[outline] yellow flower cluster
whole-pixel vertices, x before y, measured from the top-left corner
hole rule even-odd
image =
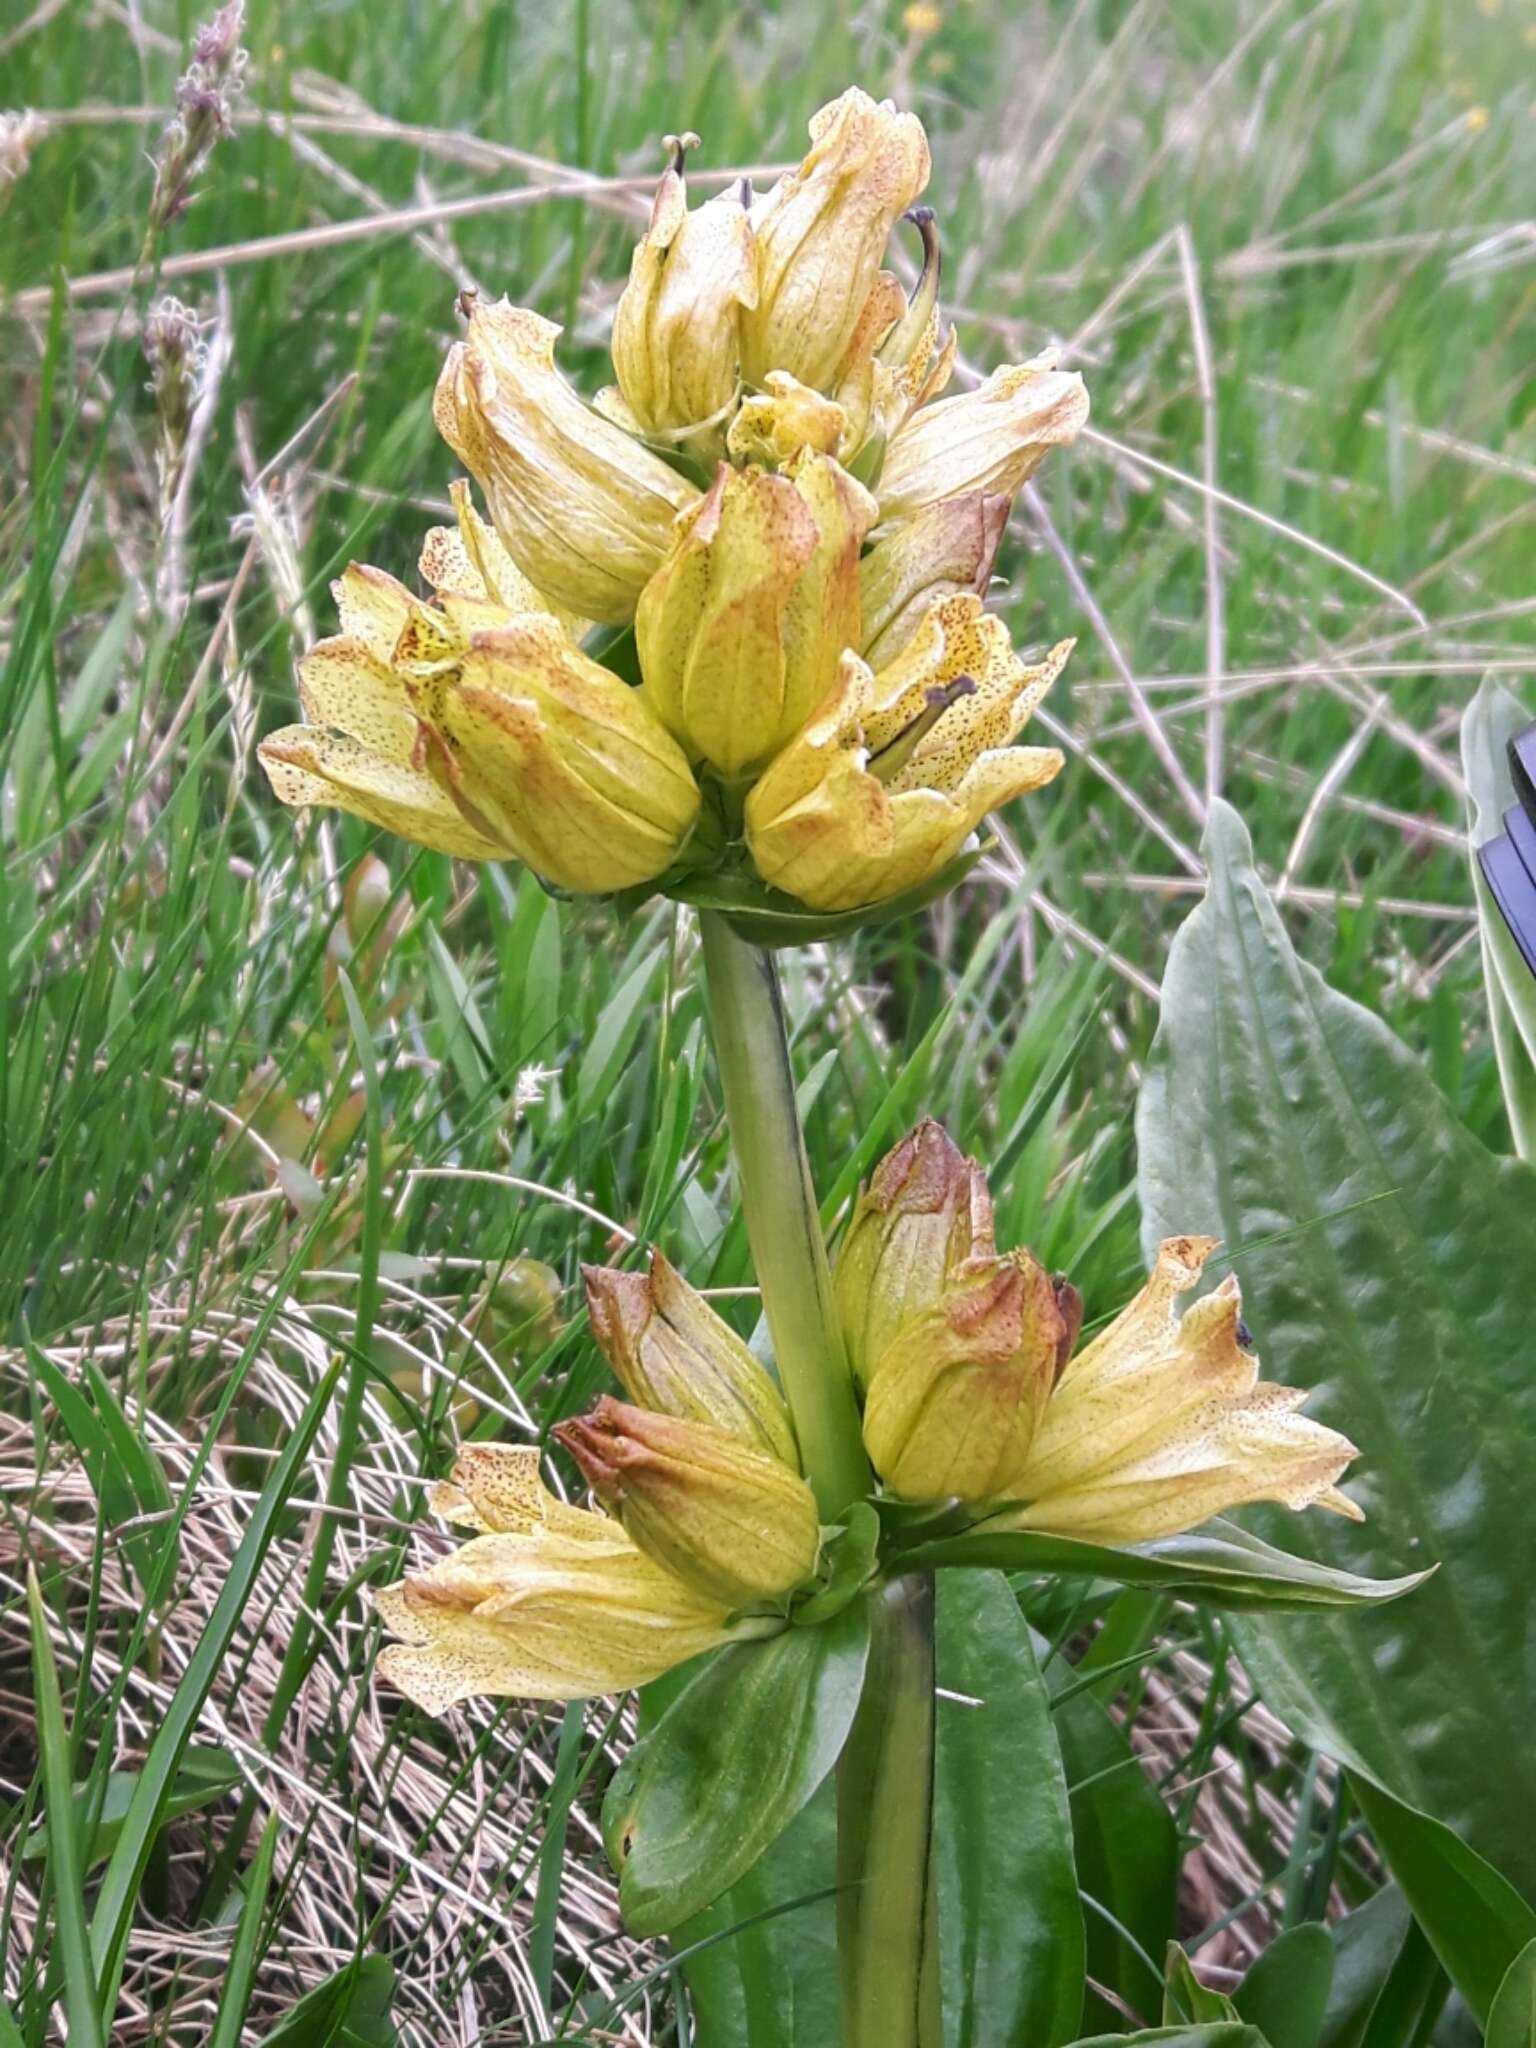
[[[875,1467],[892,1491],[916,1501],[958,1500],[989,1512],[989,1528],[1029,1529],[1104,1543],[1134,1543],[1179,1533],[1242,1504],[1271,1500],[1296,1510],[1316,1504],[1357,1520],[1361,1512],[1335,1484],[1357,1451],[1342,1435],[1300,1414],[1304,1392],[1263,1381],[1242,1325],[1239,1284],[1233,1275],[1179,1316],[1177,1298],[1195,1284],[1217,1241],[1205,1237],[1166,1240],[1145,1287],[1124,1312],[1078,1352],[1082,1307],[1074,1290],[1048,1276],[1028,1252],[998,1253],[985,1174],[930,1120],[888,1154],[864,1190],[840,1251],[834,1283],[853,1370],[864,1391],[864,1440]]]
[[[1057,774],[1060,754],[1013,743],[1071,648],[1026,665],[982,605],[1013,494],[1053,447],[1072,441],[1088,413],[1082,380],[1047,357],[997,371],[977,389],[947,398],[955,339],[940,345],[938,232],[917,200],[929,179],[929,147],[918,120],[853,88],[812,119],[810,153],[761,198],[736,189],[689,208],[683,138],[676,138],[613,322],[614,386],[586,404],[555,365],[556,326],[510,303],[475,301],[436,388],[435,422],[484,495],[489,527],[457,486],[458,535],[429,535],[421,570],[434,595],[421,600],[379,571],[353,566],[335,587],[343,628],[300,665],[306,723],[271,735],[260,751],[279,797],[295,805],[329,802],[444,852],[475,859],[520,858],[554,886],[601,893],[664,880],[671,870],[724,859],[818,911],[854,910],[912,889],[949,863],[987,811]],[[910,296],[883,262],[903,217],[920,230],[925,260]],[[639,688],[597,658],[631,632]]]
[[[629,1400],[601,1399],[590,1415],[555,1430],[610,1513],[573,1507],[544,1488],[536,1449],[477,1445],[461,1451],[452,1484],[436,1488],[433,1505],[446,1519],[481,1532],[434,1566],[380,1592],[375,1604],[399,1641],[380,1653],[379,1671],[425,1709],[438,1714],[459,1699],[483,1694],[565,1701],[634,1687],[712,1646],[779,1628],[784,1598],[815,1571],[820,1537],[815,1500],[800,1472],[793,1426],[774,1382],[731,1329],[658,1253],[647,1274],[588,1267],[585,1277],[592,1328]]]

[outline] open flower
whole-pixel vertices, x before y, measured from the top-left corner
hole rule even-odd
[[[558,1425],[554,1433],[575,1459],[597,1496],[617,1511],[626,1530],[646,1553],[674,1571],[700,1593],[734,1608],[782,1597],[812,1575],[820,1541],[816,1501],[797,1469],[745,1443],[712,1423],[661,1414],[604,1396],[586,1417]]]
[[[687,750],[730,779],[762,767],[799,729],[832,687],[843,651],[859,637],[859,549],[876,511],[869,494],[829,458],[806,448],[780,473],[720,464],[711,489],[690,519],[681,522],[668,557],[642,593],[635,629],[646,701]]]
[[[1147,1285],[1124,1312],[1067,1364],[1047,1403],[1013,1493],[1019,1501],[995,1526],[1029,1528],[1109,1543],[1139,1542],[1174,1534],[1245,1503],[1268,1501],[1296,1510],[1316,1505],[1358,1521],[1362,1511],[1335,1484],[1358,1452],[1343,1435],[1299,1413],[1307,1392],[1263,1381],[1241,1320],[1241,1290],[1234,1274],[1179,1315],[1176,1298],[1195,1283],[1218,1240],[1180,1237],[1163,1242]]]
[[[698,501],[698,489],[628,433],[584,403],[553,363],[558,325],[505,301],[471,303],[467,337],[450,352],[437,386],[433,416],[446,441],[482,486],[498,533],[519,568],[548,599],[594,621],[622,625],[632,617],[641,589],[663,560],[675,516]]]
[[[933,605],[905,651],[877,677],[857,655],[845,655],[837,690],[778,756],[750,791],[745,808],[747,843],[763,879],[819,910],[838,911],[874,903],[915,887],[945,866],[988,810],[1054,779],[1064,760],[1057,750],[1011,745],[1071,652],[1072,642],[1059,643],[1040,664],[1028,666],[1012,651],[1003,623],[984,614],[976,597],[961,594]]]
[[[752,209],[759,278],[758,304],[743,314],[743,369],[750,383],[761,384],[769,371],[786,370],[808,387],[830,391],[845,369],[876,283],[892,227],[925,188],[931,166],[927,141],[920,121],[852,87],[810,120],[811,149],[798,167],[780,179]],[[869,337],[870,353],[881,335]]]
[[[674,434],[723,419],[737,394],[742,309],[756,307],[758,291],[754,241],[742,195],[734,189],[689,211],[683,165],[689,148],[698,146],[697,135],[665,138],[674,157],[658,186],[647,230],[634,252],[629,280],[615,311],[611,347],[621,395],[639,427],[654,434]]]
[[[456,1702],[477,1695],[568,1701],[636,1687],[736,1634],[721,1603],[707,1599],[638,1548],[614,1519],[562,1503],[543,1486],[532,1447],[466,1446],[454,1467],[453,1484],[435,1489],[433,1505],[444,1518],[481,1532],[437,1563],[375,1594],[376,1610],[399,1641],[379,1652],[377,1671],[427,1711],[439,1715]]]
[[[698,816],[699,794],[682,753],[635,693],[573,645],[562,620],[545,608],[470,507],[466,493],[459,496],[460,534],[434,529],[423,552],[422,573],[437,585],[436,603],[424,604],[391,576],[353,564],[334,586],[343,632],[317,645],[299,666],[307,723],[270,734],[258,751],[278,796],[292,805],[330,803],[440,851],[476,859],[521,858],[555,886],[589,892],[609,892],[651,880],[671,864]]]

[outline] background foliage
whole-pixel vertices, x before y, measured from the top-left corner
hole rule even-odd
[[[1081,638],[1051,711],[1073,760],[1054,791],[1007,816],[981,876],[939,911],[788,962],[813,1165],[832,1221],[870,1159],[922,1110],[992,1158],[1000,1221],[1112,1314],[1141,1270],[1132,1120],[1171,934],[1202,888],[1201,813],[1217,788],[1241,810],[1278,908],[1256,908],[1276,985],[1314,992],[1286,944],[1409,1048],[1373,1039],[1355,1106],[1378,1100],[1401,1146],[1354,1168],[1248,1070],[1274,1010],[1230,1040],[1197,948],[1239,943],[1233,864],[1183,957],[1192,997],[1157,1055],[1170,1138],[1210,1169],[1241,1107],[1238,1181],[1181,1186],[1242,1249],[1257,1336],[1280,1377],[1356,1388],[1372,1537],[1391,1547],[1420,1457],[1449,1455],[1421,1330],[1332,1337],[1362,1244],[1470,1286],[1453,1220],[1466,1210],[1506,1300],[1529,1184],[1484,1156],[1509,1147],[1465,860],[1459,716],[1484,674],[1524,689],[1532,603],[1532,17],[1510,0],[1179,0],[913,6],[251,4],[249,88],[161,276],[207,323],[209,405],[184,527],[167,548],[153,518],[153,413],[136,332],[150,280],[80,281],[134,263],[162,124],[196,8],[21,0],[0,26],[0,102],[45,115],[30,165],[0,182],[0,821],[5,1009],[0,1320],[2,2040],[90,2039],[95,1978],[122,1973],[112,2041],[450,2041],[690,2037],[665,1954],[619,1938],[595,1815],[624,1731],[605,1710],[475,1709],[439,1727],[371,1688],[366,1587],[411,1553],[419,1488],[467,1430],[535,1437],[602,1385],[572,1287],[577,1263],[655,1236],[702,1281],[748,1287],[685,914],[554,902],[517,873],[449,869],[339,821],[298,831],[251,770],[253,737],[292,714],[294,657],[328,621],[327,578],[356,553],[406,575],[453,472],[427,413],[459,286],[472,281],[558,315],[591,378],[665,129],[698,128],[709,164],[772,166],[798,154],[807,113],[851,79],[915,105],[933,134],[950,303],[977,366],[1061,341],[1095,393],[1093,429],[1021,507],[1004,564],[1016,639]],[[1484,1983],[1523,1923],[1478,1858],[1529,1891],[1529,1836],[1497,1778],[1532,1692],[1509,1639],[1529,1518],[1449,1477],[1434,1537],[1444,1582],[1371,1622],[1287,1621],[1309,1652],[1338,1629],[1420,1630],[1412,1658],[1469,1683],[1408,1783],[1381,1762],[1398,1720],[1390,1665],[1348,1760],[1387,1792],[1319,1757],[1354,1696],[1254,1700],[1284,1646],[1143,1591],[1057,1599],[1019,1579],[1064,1755],[1090,1986],[1081,2033],[1144,2026],[1210,2048],[1327,2048],[1475,2038],[1529,2048],[1531,1953],[1500,1990]],[[704,2039],[781,2039],[788,2018],[825,2031],[825,1902],[800,1902],[817,1804],[730,1902],[752,1925],[692,1967]],[[1477,1453],[1515,1422],[1518,1318],[1456,1301],[1424,1307]],[[1503,1944],[1465,1964],[1423,1900],[1461,1884]],[[1317,1214],[1383,1194],[1346,1226],[1315,1289]],[[1016,1985],[1057,2039],[1078,2030],[1070,1993]],[[1035,1788],[1031,1840],[1059,1843],[1058,1805]],[[1422,1251],[1390,1190],[1413,1188]]]

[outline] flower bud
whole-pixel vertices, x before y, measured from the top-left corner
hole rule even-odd
[[[881,1160],[858,1200],[835,1262],[834,1292],[851,1368],[861,1388],[868,1385],[888,1347],[910,1317],[933,1306],[962,1262],[995,1253],[993,1210],[982,1168],[963,1154],[937,1122],[927,1118]]]
[[[842,406],[801,384],[786,371],[769,371],[762,392],[745,398],[729,428],[726,448],[733,461],[752,461],[776,468],[784,466],[804,447],[829,456],[838,454],[847,430],[847,414]]]
[[[744,1445],[798,1470],[798,1453],[790,1414],[773,1380],[735,1332],[658,1251],[653,1253],[648,1275],[592,1266],[582,1268],[592,1332],[630,1401],[659,1413],[716,1426]]]
[[[554,367],[555,324],[505,301],[472,304],[466,339],[451,350],[436,388],[434,418],[447,443],[481,484],[498,534],[516,565],[548,599],[587,619],[609,624],[627,624],[642,588],[663,559],[676,515],[698,502],[697,489],[624,430],[588,407]]]
[[[983,600],[987,594],[1011,505],[1007,495],[972,492],[934,504],[888,530],[864,555],[860,564],[861,627],[864,657],[877,672],[903,652],[937,600],[968,592]]]
[[[752,231],[740,193],[733,189],[690,212],[683,170],[685,155],[697,136],[666,137],[676,156],[659,183],[647,231],[634,251],[629,280],[615,311],[611,350],[620,390],[637,423],[646,431],[665,435],[716,420],[731,404],[737,391],[741,308],[755,306],[758,292]]]
[[[853,87],[811,118],[811,149],[797,169],[783,177],[751,211],[758,255],[759,303],[742,316],[743,371],[748,381],[761,386],[770,371],[782,368],[813,389],[831,390],[843,368],[877,276],[892,227],[925,187],[931,163],[921,122]]]
[[[1080,375],[1056,370],[1054,353],[1023,364],[997,369],[979,388],[922,406],[891,439],[880,476],[878,493],[882,523],[903,520],[937,501],[973,491],[1010,495],[1033,474],[1051,448],[1073,442],[1088,416],[1089,400]]]
[[[574,1457],[598,1497],[618,1509],[626,1531],[646,1554],[668,1567],[697,1592],[730,1608],[782,1597],[809,1576],[815,1568],[819,1537],[815,1497],[796,1471],[709,1424],[656,1413],[603,1397],[587,1417],[559,1425],[553,1433]]]
[[[1013,1495],[1053,1379],[1064,1326],[1050,1278],[1026,1252],[1003,1258],[985,1257],[967,1261],[954,1272],[938,1301],[907,1318],[880,1356],[869,1384],[863,1427],[865,1445],[878,1472],[894,1492],[909,1500],[979,1503]]]
[[[646,701],[688,751],[732,779],[749,774],[772,758],[831,689],[842,651],[858,637],[858,553],[875,511],[870,496],[829,458],[806,450],[781,474],[722,466],[694,516],[680,526],[668,558],[642,594],[635,628]]]
[[[672,864],[698,816],[699,794],[684,756],[636,692],[570,643],[554,618],[527,613],[498,628],[473,634],[467,651],[443,669],[424,661],[406,675],[410,698],[421,724],[427,764],[469,821],[515,846],[521,858],[556,887],[599,894],[650,882]]]
[[[1059,751],[1010,744],[1068,658],[1072,642],[1059,643],[1038,666],[1027,666],[1013,653],[1002,621],[984,614],[976,597],[962,594],[934,604],[906,650],[876,677],[857,655],[845,655],[837,689],[761,775],[745,800],[745,839],[762,879],[818,910],[835,912],[877,903],[916,887],[944,869],[988,810],[1054,779],[1064,760]]]
[[[1178,1296],[1194,1285],[1218,1241],[1195,1237],[1165,1240],[1147,1284],[1122,1315],[1064,1363],[1026,1458],[1008,1489],[1022,1504],[995,1525],[1041,1530],[1103,1543],[1135,1543],[1175,1534],[1245,1503],[1270,1500],[1297,1510],[1314,1504],[1358,1521],[1362,1512],[1335,1484],[1357,1451],[1346,1437],[1298,1413],[1306,1391],[1264,1382],[1241,1321],[1240,1287],[1234,1275],[1179,1315]]]

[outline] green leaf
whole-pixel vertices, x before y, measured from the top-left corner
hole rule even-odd
[[[1335,1950],[1325,1927],[1317,1923],[1303,1923],[1285,1930],[1253,1963],[1232,1998],[1238,2017],[1258,2028],[1274,2048],[1318,2048],[1335,1968]]]
[[[27,1578],[38,1739],[40,1748],[48,1861],[69,2038],[79,2048],[101,2048],[103,2035],[95,1972],[88,1939],[71,1776],[70,1736],[65,1720],[48,1618],[34,1568],[29,1565]]]
[[[667,895],[698,908],[724,913],[740,938],[769,950],[795,947],[841,938],[864,928],[902,919],[936,901],[966,877],[996,841],[986,840],[963,851],[927,880],[883,902],[840,913],[817,912],[744,872],[713,871],[685,873],[667,888]]]
[[[1000,1574],[973,1572],[946,1576],[938,1582],[937,1639],[938,1680],[935,1845],[938,1867],[941,1972],[948,2048],[1009,2048],[1012,2043],[1049,2048],[1072,2041],[1081,2020],[1085,1959],[1084,1925],[1074,1861],[1066,1782],[1043,1681],[1026,1624],[1014,1595]]]
[[[1231,2001],[1222,1994],[1205,1986],[1196,1976],[1189,1955],[1177,1941],[1169,1943],[1166,1956],[1163,2018],[1165,2023],[1183,2020],[1200,2021],[1229,2021],[1238,2017]]]
[[[1482,1858],[1443,1824],[1396,1799],[1359,1775],[1351,1780],[1354,1795],[1416,1918],[1464,1998],[1480,2020],[1486,2018],[1503,1977],[1513,1958],[1536,1936],[1536,1911]]]
[[[273,2029],[261,2037],[261,2048],[396,2048],[399,2037],[390,2012],[396,1980],[395,1966],[385,1957],[376,1955],[348,1964],[301,1997]]]
[[[1363,2048],[1372,2019],[1394,1978],[1426,1957],[1432,1973],[1444,1980],[1431,1950],[1412,1919],[1400,1888],[1391,1883],[1327,1930],[1334,1953],[1334,1966],[1328,2000],[1317,2036],[1317,2048]],[[1378,2042],[1376,2048],[1406,2048],[1407,2035],[1402,2042]],[[1419,2014],[1411,2022],[1416,2030]]]
[[[671,1931],[737,1882],[805,1804],[837,1761],[857,1705],[868,1649],[868,1603],[857,1602],[820,1628],[790,1629],[768,1640],[731,1646],[710,1658],[616,1772],[603,1806],[603,1839],[619,1877],[620,1905],[626,1926],[637,1937]]]
[[[184,1757],[162,1811],[162,1824],[207,1806],[240,1782],[239,1770],[228,1751],[215,1745],[192,1745]],[[101,1808],[85,1859],[87,1869],[104,1860],[113,1852],[139,1783],[138,1771],[114,1771],[108,1775]],[[77,1785],[74,1790],[77,1827],[83,1827],[91,1805],[90,1787]],[[45,1835],[30,1836],[23,1849],[23,1859],[33,1859],[45,1853]]]
[[[1162,1983],[1159,1963],[1175,1928],[1180,1851],[1175,1819],[1151,1782],[1121,1727],[1113,1721],[1093,1691],[1077,1690],[1076,1667],[1054,1658],[1043,1666],[1052,1701],[1052,1722],[1067,1773],[1077,1875],[1086,1902],[1087,1972],[1094,1982],[1118,1994],[1129,2011],[1149,2011]],[[1090,2008],[1109,2018],[1109,2008],[1090,1990]]]
[[[796,1626],[820,1625],[842,1610],[863,1588],[874,1568],[880,1532],[880,1519],[869,1501],[853,1502],[836,1528],[825,1539],[819,1566],[823,1579],[818,1589],[792,1610],[791,1619]]]
[[[1010,1530],[985,1521],[961,1534],[921,1543],[900,1553],[903,1569],[990,1565],[1004,1570],[1070,1574],[1126,1584],[1176,1589],[1207,1604],[1227,1608],[1323,1608],[1388,1603],[1417,1588],[1427,1573],[1375,1581],[1280,1550],[1219,1517],[1197,1530],[1139,1545],[1107,1546],[1032,1531]]]
[[[1074,2048],[1153,2048],[1154,2043],[1159,2048],[1270,2048],[1263,2036],[1252,2026],[1229,2022],[1209,2025],[1163,2027],[1126,2034],[1100,2035],[1076,2044]]]
[[[1258,1525],[1326,1564],[1392,1573],[1409,1561],[1440,1562],[1437,1575],[1401,1604],[1294,1621],[1265,1613],[1233,1622],[1244,1662],[1271,1706],[1305,1739],[1450,1829],[1522,1891],[1536,1895],[1536,1757],[1527,1738],[1536,1688],[1530,1657],[1529,1476],[1536,1458],[1536,1383],[1528,1359],[1536,1312],[1536,1178],[1520,1163],[1494,1158],[1457,1123],[1420,1064],[1377,1018],[1330,990],[1296,955],[1252,865],[1246,832],[1224,805],[1214,810],[1206,841],[1210,892],[1175,940],[1137,1124],[1147,1243],[1172,1233],[1215,1231],[1231,1249],[1269,1377],[1315,1389],[1312,1410],[1364,1449],[1352,1490],[1370,1517],[1362,1529],[1323,1515],[1254,1510]],[[1480,1954],[1462,1943],[1441,1958],[1474,2009],[1491,1997]]]
[[[641,958],[606,1003],[593,1028],[578,1068],[575,1105],[577,1118],[593,1115],[609,1094],[646,1019],[646,1004],[665,960],[664,948],[656,947]]]
[[[1524,1948],[1509,1969],[1502,1983],[1490,2013],[1486,2035],[1486,2048],[1536,2048],[1536,1940]]]
[[[244,1881],[245,1896],[236,1926],[229,1962],[221,1983],[215,2025],[206,2048],[238,2048],[251,1999],[260,1955],[260,1938],[277,1843],[280,1815],[274,1810],[263,1829],[253,1861]]]
[[[1536,984],[1485,883],[1474,851],[1503,832],[1503,813],[1516,802],[1507,753],[1508,739],[1530,722],[1530,715],[1510,692],[1490,677],[1483,681],[1464,714],[1461,729],[1462,765],[1467,784],[1472,878],[1478,911],[1479,932],[1491,1031],[1510,1127],[1521,1157],[1536,1156]]]

